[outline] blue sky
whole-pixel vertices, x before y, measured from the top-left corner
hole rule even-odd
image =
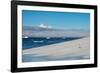
[[[68,12],[57,12],[43,11],[39,11],[27,10],[23,10],[22,13],[22,20],[23,26],[36,26],[40,24],[42,24],[50,26],[53,28],[60,29],[82,29],[89,30],[90,28],[89,29],[90,25],[90,14],[88,13],[82,13]]]

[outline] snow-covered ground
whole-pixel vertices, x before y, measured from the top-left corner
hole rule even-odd
[[[71,41],[69,41],[61,43],[50,45],[36,48],[26,49],[28,50],[23,50],[23,55],[33,55],[37,57],[40,56],[47,56],[52,59],[55,58],[53,59],[58,58],[62,58],[67,57],[65,58],[69,57],[67,58],[71,57],[69,58],[73,57],[72,58],[76,57],[80,57],[81,59],[85,59],[90,58],[90,38],[89,37],[85,37],[83,38]]]

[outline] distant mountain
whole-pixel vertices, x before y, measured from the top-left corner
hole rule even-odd
[[[49,30],[53,30],[50,28],[45,28],[34,26],[35,27],[29,26],[24,26],[23,29],[24,31],[28,30],[26,31],[38,31]]]
[[[42,24],[35,26],[23,26],[23,30],[25,30],[36,31],[49,30],[53,30],[50,26]]]
[[[90,33],[85,30],[79,29],[74,29],[70,30],[72,29],[68,30],[66,30],[62,29],[64,30],[59,29],[55,29],[44,25],[39,25],[41,26],[23,26],[23,37],[27,37],[25,36],[30,37],[82,37],[90,35],[88,34]]]
[[[47,28],[52,28],[52,27],[48,25],[41,24],[36,27]]]

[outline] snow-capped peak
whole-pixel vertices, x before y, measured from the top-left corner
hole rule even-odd
[[[39,25],[38,26],[38,27],[45,28],[50,28],[52,27],[47,25],[41,24]]]

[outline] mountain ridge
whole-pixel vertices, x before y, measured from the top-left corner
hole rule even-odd
[[[23,30],[22,28],[23,32],[23,37],[27,36],[30,37],[81,37],[88,36],[89,35],[89,31],[88,31],[81,29],[57,29],[51,28],[47,28],[36,26],[23,26]]]

